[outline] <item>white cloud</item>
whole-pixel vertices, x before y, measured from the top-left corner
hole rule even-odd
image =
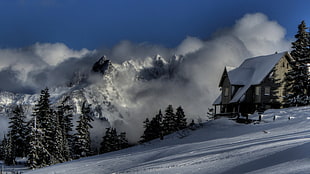
[[[285,39],[286,30],[275,21],[270,21],[267,16],[261,13],[257,13],[253,14],[246,14],[242,19],[238,20],[233,28],[232,33],[234,35],[242,41],[250,52],[254,55],[271,54],[277,51],[278,52],[287,51],[290,47],[290,42]]]
[[[54,69],[71,58],[79,59],[83,58],[88,55],[96,53],[96,51],[90,51],[86,49],[77,50],[73,50],[69,48],[65,45],[61,43],[35,43],[37,44],[28,47],[22,48],[16,48],[0,49],[0,70],[1,76],[14,83],[8,83],[15,85],[10,88],[8,84],[0,83],[0,89],[5,90],[9,90],[15,92],[23,92],[22,88],[27,88],[26,92],[27,91],[31,91],[30,88],[33,88],[32,92],[34,90],[46,87],[48,81],[54,79],[52,74],[48,74],[52,68]],[[76,69],[76,67],[66,67],[68,68],[62,71],[71,73],[69,69]],[[62,76],[57,73],[58,77],[57,78],[63,80],[63,77],[69,77],[65,74]],[[46,77],[37,75],[44,72]],[[6,74],[11,75],[11,79],[6,78]],[[20,86],[18,88],[15,86]]]
[[[87,50],[89,49],[84,48],[80,50],[73,50],[67,47],[65,44],[61,43],[52,43],[54,44],[48,43],[36,43],[36,44],[32,46],[34,53],[47,63],[50,65],[54,66],[66,60],[66,59],[74,57],[75,58],[80,58],[90,53],[91,51]]]
[[[183,40],[181,44],[177,47],[176,54],[179,55],[186,55],[186,54],[194,52],[198,50],[204,46],[204,42],[201,40],[195,37],[191,37],[189,36],[184,40]]]

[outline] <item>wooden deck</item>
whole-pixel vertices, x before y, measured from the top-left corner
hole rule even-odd
[[[215,119],[222,117],[225,117],[232,118],[240,116],[240,113],[234,112],[235,113],[229,112],[231,113],[219,113],[214,115]]]

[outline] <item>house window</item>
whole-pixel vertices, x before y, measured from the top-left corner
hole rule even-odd
[[[224,89],[224,95],[226,98],[229,94],[229,88],[227,87],[225,88]]]
[[[260,95],[260,88],[261,90],[260,86],[256,86],[255,89],[255,95],[258,96]]]
[[[264,95],[270,95],[270,87],[268,86],[266,86],[264,90]]]

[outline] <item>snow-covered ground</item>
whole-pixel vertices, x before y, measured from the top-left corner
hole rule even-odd
[[[178,138],[179,134],[169,135],[164,141],[155,140],[150,143],[129,148],[121,151],[109,153],[77,160],[40,169],[25,172],[31,174],[56,174],[66,173],[83,174],[90,173],[94,174],[115,173],[163,173],[167,174],[188,173],[199,173],[203,174],[210,173],[214,174],[219,173],[272,173],[276,174],[283,173],[309,173],[310,169],[310,107],[295,108],[275,110],[269,110],[263,115],[262,122],[258,124],[238,124],[226,118],[219,119],[205,123],[203,127],[194,131],[190,131],[188,136],[183,138]]]

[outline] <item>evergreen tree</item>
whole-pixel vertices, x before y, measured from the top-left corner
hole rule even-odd
[[[55,164],[62,161],[62,157],[57,155],[59,155],[59,145],[58,143],[62,140],[59,140],[59,124],[53,110],[51,109],[51,105],[49,99],[50,95],[48,88],[42,90],[38,102],[35,106],[33,113],[33,125],[35,125],[32,131],[34,137],[30,137],[30,144],[36,145],[38,147],[30,147],[30,155],[37,154],[40,162],[33,166],[33,161],[30,160],[30,165],[34,167],[36,166],[42,167],[48,165]]]
[[[28,145],[27,147],[28,157],[28,163],[29,167],[33,169],[66,161],[71,159],[71,155],[69,147],[69,132],[72,131],[72,126],[73,126],[71,122],[72,116],[69,105],[65,105],[64,101],[61,106],[59,106],[57,111],[53,111],[49,99],[50,95],[49,94],[48,88],[47,88],[43,90],[42,89],[40,97],[37,103],[34,108],[33,114],[33,118],[28,123],[28,128],[25,129],[27,133],[26,141]]]
[[[37,131],[35,127],[36,126],[34,126],[30,128],[31,132],[27,138],[29,138],[29,148],[28,159],[27,163],[30,168],[31,169],[35,169],[40,167],[39,161],[40,161],[39,155],[40,153],[39,151],[40,147],[38,147]],[[34,118],[33,123],[34,124],[36,124],[34,120],[35,120]]]
[[[15,158],[13,152],[14,154],[13,150],[12,137],[10,133],[7,139],[5,136],[3,141],[4,155],[4,161],[6,165],[11,165],[15,163]]]
[[[118,139],[117,132],[115,128],[112,128],[110,134],[110,147],[111,151],[114,151],[119,150],[118,147]]]
[[[142,139],[138,142],[140,143],[148,142],[149,141],[158,138],[163,139],[163,136],[177,131],[183,129],[187,127],[187,124],[184,112],[182,107],[180,105],[177,109],[176,114],[174,114],[172,105],[170,105],[166,108],[165,113],[164,117],[160,109],[159,112],[155,117],[154,116],[150,122],[148,118],[143,122],[144,124],[144,131],[142,136],[140,138]]]
[[[11,117],[10,118],[9,126],[10,130],[9,135],[10,133],[12,144],[12,149],[14,158],[18,156],[19,157],[23,157],[25,156],[27,147],[26,142],[26,125],[24,112],[22,106],[17,106],[13,109],[12,113],[13,113]]]
[[[110,141],[112,151],[116,151],[119,150],[118,143],[119,145],[118,141],[118,137],[117,132],[115,128],[112,128],[111,131],[111,143]]]
[[[50,142],[50,146],[48,148],[49,153],[52,155],[51,161],[51,165],[52,164],[60,163],[66,161],[63,155],[63,154],[65,147],[65,143],[64,145],[65,140],[64,139],[62,130],[60,126],[60,122],[59,115],[55,113],[54,115],[53,113],[53,124],[52,129],[54,133],[51,136],[54,141],[52,142]]]
[[[126,133],[124,132],[118,135],[116,129],[114,128],[107,128],[106,131],[105,136],[103,136],[103,141],[101,142],[100,153],[105,153],[120,150],[128,147],[128,141],[126,138]]]
[[[178,130],[181,130],[186,128],[187,126],[186,117],[182,107],[180,105],[176,110],[176,118],[175,125]]]
[[[118,144],[118,140],[117,133],[115,128],[107,128],[106,131],[106,133],[101,144],[100,153],[105,153],[114,151],[119,150]]]
[[[293,49],[290,54],[296,61],[301,62],[305,62],[309,63],[310,61],[309,57],[310,55],[309,48],[310,46],[309,33],[306,31],[308,28],[303,20],[298,26],[298,30],[296,36],[295,34],[296,41],[292,42],[292,47]]]
[[[126,132],[121,132],[118,136],[118,145],[119,149],[123,149],[129,147],[129,145],[128,141],[126,137]]]
[[[44,135],[44,129],[43,125],[47,125],[42,123],[45,121],[45,117],[49,111],[50,107],[49,106],[49,94],[45,92],[48,90],[41,90],[41,94],[39,99],[37,103],[34,108],[33,114],[33,118],[30,122],[31,128],[31,133],[29,136],[29,148],[30,146],[29,152],[28,163],[29,167],[33,169],[46,166],[47,165],[46,160],[48,159],[44,158],[47,154],[44,154],[42,149],[45,148],[43,145],[45,143],[43,139]]]
[[[76,128],[77,132],[75,135],[75,148],[74,146],[75,151],[75,155],[77,155],[77,157],[84,157],[90,155],[91,151],[91,142],[89,129],[93,127],[91,126],[90,122],[94,120],[93,119],[91,115],[90,105],[86,104],[86,102],[84,102],[82,108],[82,113],[79,118],[78,124]]]
[[[309,104],[309,99],[310,94],[309,85],[309,71],[308,66],[310,62],[310,48],[309,33],[305,30],[307,30],[306,24],[303,20],[298,27],[298,31],[296,35],[295,34],[296,41],[292,42],[292,46],[293,50],[291,52],[292,57],[294,58],[294,62],[292,62],[292,68],[287,74],[286,82],[287,82],[285,94],[285,98],[287,105],[292,106],[300,106]]]
[[[30,143],[33,137],[32,136],[33,130],[34,126],[33,128],[34,122],[34,118],[32,118],[32,119],[27,122],[26,121],[25,136],[25,146],[26,144],[25,151],[25,155],[28,156],[30,152],[31,148],[31,144]]]
[[[148,142],[149,141],[158,138],[163,139],[163,127],[162,122],[163,116],[161,110],[159,110],[159,112],[155,117],[154,116],[150,122],[148,121],[150,120],[146,119],[144,127],[145,127],[145,129],[143,135],[141,137],[140,143]]]
[[[43,133],[45,133],[47,132],[47,128],[51,127],[50,125],[53,112],[52,112],[49,98],[50,96],[48,88],[41,90],[41,94],[37,104],[36,104],[34,109],[33,116],[36,117],[36,124],[37,128],[43,128],[41,129],[46,131]]]
[[[101,142],[100,153],[104,153],[111,152],[112,150],[112,133],[111,128],[106,128],[106,131],[104,136],[103,137],[103,141]]]
[[[144,131],[142,136],[140,138],[142,139],[138,142],[141,143],[147,142],[151,140],[150,137],[151,134],[150,129],[150,122],[148,118],[146,118],[146,120],[142,123],[144,123],[143,128],[144,126]]]
[[[42,149],[45,149],[42,142],[43,138],[42,130],[37,128],[37,124],[36,117],[35,117],[29,121],[29,127],[30,133],[28,137],[27,136],[29,143],[28,156],[28,160],[27,162],[28,166],[32,169],[40,168],[45,166],[48,165],[46,159],[42,157],[47,153],[43,153],[46,152]]]
[[[177,130],[176,125],[176,117],[174,113],[172,105],[170,105],[166,108],[165,113],[165,114],[163,118],[163,127],[164,135],[167,135],[176,131]]]
[[[162,140],[164,135],[163,124],[163,116],[161,110],[159,110],[159,112],[151,121],[150,125],[151,137],[149,138],[153,139],[160,138]]]
[[[59,124],[60,129],[62,137],[62,141],[61,145],[62,145],[61,149],[63,158],[67,161],[71,159],[73,152],[73,137],[70,133],[72,130],[73,125],[72,120],[73,115],[72,114],[73,109],[67,102],[69,98],[70,97],[66,97],[62,102],[57,108],[57,112],[56,113]]]

